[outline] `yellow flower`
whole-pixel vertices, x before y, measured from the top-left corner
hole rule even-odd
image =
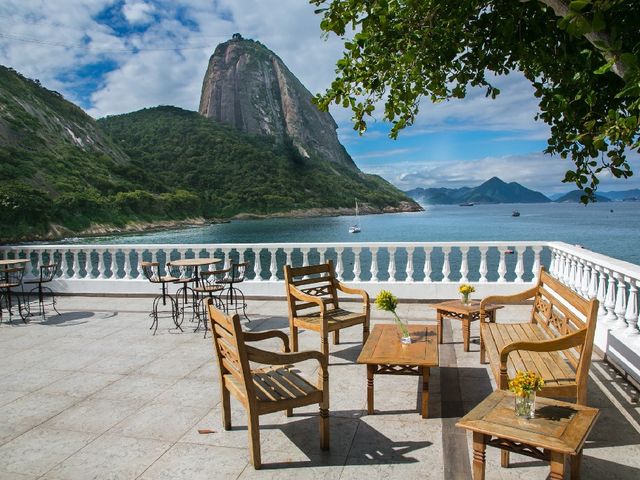
[[[390,291],[382,290],[378,295],[375,300],[375,304],[378,309],[384,311],[395,312],[398,302],[397,297],[394,296]]]
[[[471,293],[475,292],[475,288],[471,285],[467,284],[463,284],[459,286],[459,292],[464,295],[467,295]]]
[[[509,381],[508,389],[518,396],[523,397],[533,392],[541,390],[544,385],[544,380],[534,372],[530,371],[517,371],[515,377]]]

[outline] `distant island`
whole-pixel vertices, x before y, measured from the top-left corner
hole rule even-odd
[[[564,203],[580,203],[580,198],[584,193],[579,190],[555,194],[548,197],[540,192],[527,188],[516,182],[507,183],[497,177],[493,177],[480,185],[475,187],[446,188],[442,187],[424,188],[420,187],[405,191],[407,195],[422,205],[456,205],[515,203],[547,203],[551,202]],[[623,191],[617,191],[597,192],[596,201],[604,203],[614,201],[640,201],[640,188]]]

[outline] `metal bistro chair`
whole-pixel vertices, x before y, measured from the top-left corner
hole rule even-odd
[[[25,280],[24,285],[36,285],[27,292],[29,300],[36,291],[38,295],[39,313],[41,317],[45,318],[44,298],[45,290],[51,298],[50,304],[57,315],[61,315],[59,311],[56,308],[56,299],[55,294],[52,289],[44,284],[49,283],[52,281],[59,269],[60,264],[59,260],[58,262],[42,265],[39,268],[39,277],[31,280]]]
[[[198,331],[203,324],[204,328],[204,338],[206,338],[206,334],[208,330],[208,320],[207,306],[210,298],[215,307],[226,312],[226,307],[220,298],[220,295],[224,289],[224,285],[219,281],[229,274],[230,269],[222,269],[224,270],[205,271],[201,271],[199,275],[200,284],[194,288],[198,298],[198,308],[196,313],[198,318],[198,324],[194,332]]]
[[[157,331],[158,325],[158,308],[161,301],[164,306],[169,301],[171,305],[171,311],[172,319],[176,327],[181,331],[183,331],[178,320],[178,308],[177,301],[168,292],[167,284],[175,282],[179,278],[168,275],[160,275],[158,262],[141,262],[143,273],[150,282],[156,284],[161,284],[162,293],[154,298],[152,310],[149,315],[153,320],[150,329],[154,328],[154,336]]]
[[[236,285],[243,282],[245,279],[245,273],[249,266],[248,262],[237,263],[231,262],[230,272],[218,282],[224,285],[226,291],[225,298],[226,312],[229,313],[233,309],[236,313],[240,310],[242,310],[243,315],[249,322],[250,320],[246,313],[246,305],[244,294]],[[222,292],[219,296],[222,297]]]
[[[14,267],[14,265],[0,270],[0,322],[2,318],[2,311],[3,307],[6,308],[10,322],[12,323],[12,311],[14,304],[14,297],[17,302],[18,313],[24,323],[27,323],[26,316],[29,315],[22,312],[24,308],[26,311],[26,306],[23,306],[21,300],[21,295],[17,295],[11,290],[17,287],[21,287],[24,270],[23,266]]]
[[[180,285],[177,290],[175,296],[178,313],[180,317],[180,325],[184,320],[185,312],[187,308],[191,308],[191,320],[193,321],[197,313],[197,295],[190,284],[197,284],[197,278],[194,273],[194,266],[190,266],[175,265],[169,262],[167,268],[170,275],[176,279],[173,283]]]

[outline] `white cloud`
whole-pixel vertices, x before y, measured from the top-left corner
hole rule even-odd
[[[153,5],[144,1],[131,0],[127,0],[122,8],[122,12],[127,21],[132,24],[147,24],[153,19],[153,15],[155,8]]]

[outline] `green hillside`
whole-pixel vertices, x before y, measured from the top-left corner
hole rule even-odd
[[[401,201],[410,201],[407,197],[381,178],[315,158],[305,159],[290,145],[277,144],[269,137],[244,134],[230,127],[205,118],[196,113],[173,107],[157,107],[99,120],[98,123],[129,156],[134,166],[146,172],[151,179],[145,186],[150,192],[160,193],[169,185],[192,192],[198,199],[192,204],[191,214],[207,217],[230,217],[240,213],[268,214],[299,209],[352,207],[355,199],[379,209],[389,206],[398,206]]]
[[[375,210],[399,206],[402,201],[412,201],[381,178],[315,158],[303,159],[292,145],[277,144],[268,137],[245,134],[202,117],[196,113],[172,107],[158,107],[96,121],[60,95],[8,68],[0,66],[0,227],[0,242],[55,237],[80,233],[95,225],[123,227],[127,224],[171,220],[227,218],[240,213],[265,214],[312,208],[353,207],[355,199]]]

